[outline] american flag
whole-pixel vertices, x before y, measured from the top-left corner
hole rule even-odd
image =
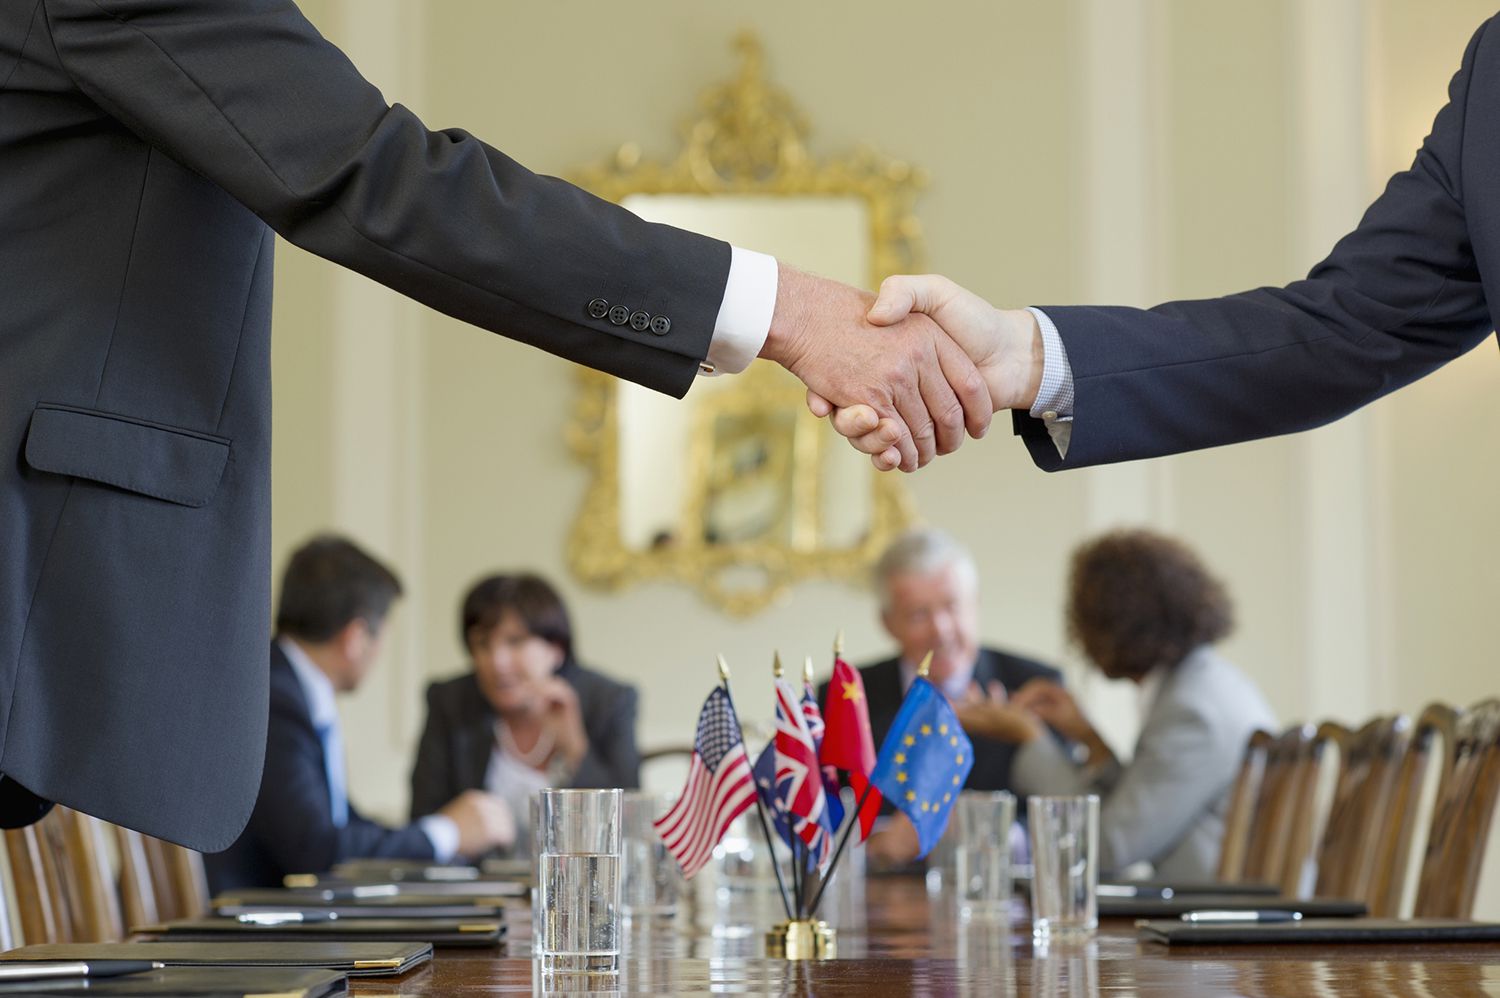
[[[704,866],[732,821],[754,803],[756,794],[752,771],[729,699],[723,688],[716,688],[708,697],[700,714],[688,778],[676,805],[653,824],[667,848],[678,862],[685,876],[692,877]]]
[[[804,715],[800,697],[787,680],[779,678],[775,682],[777,699],[775,746],[777,791],[793,817],[792,828],[811,851],[819,866],[829,857],[831,838],[824,823],[827,817],[827,802],[816,750]]]

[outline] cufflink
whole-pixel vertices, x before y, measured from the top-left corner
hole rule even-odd
[[[714,364],[705,361],[699,363],[699,373],[703,375],[713,375],[717,373],[717,370]]]

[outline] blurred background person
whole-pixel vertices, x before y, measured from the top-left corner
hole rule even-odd
[[[1276,718],[1255,683],[1212,648],[1232,631],[1233,613],[1229,593],[1185,544],[1145,530],[1123,530],[1086,542],[1073,555],[1066,611],[1069,636],[1107,678],[1135,681],[1141,693],[1143,721],[1131,760],[1123,765],[1067,691],[1048,679],[1029,682],[1008,703],[976,702],[959,705],[958,715],[967,730],[1018,744],[1012,772],[1018,793],[1057,795],[1096,793],[1101,796],[1100,870],[1118,872],[1137,863],[1150,863],[1158,879],[1185,881],[1212,879],[1216,873],[1230,791],[1248,739],[1256,729],[1275,730]],[[1076,759],[1044,734],[1045,723],[1081,747]]]
[[[325,534],[308,542],[293,552],[284,575],[270,655],[270,705],[266,755],[260,790],[246,830],[228,850],[204,856],[211,891],[280,886],[287,873],[323,873],[341,860],[364,857],[448,860],[481,854],[514,841],[515,827],[508,807],[483,792],[459,792],[444,798],[421,820],[402,828],[386,827],[361,815],[347,798],[344,744],[335,695],[355,691],[380,655],[388,611],[403,590],[394,572],[345,538]]]
[[[428,713],[411,779],[413,821],[435,812],[449,797],[480,787],[504,801],[522,828],[521,844],[525,846],[530,795],[545,787],[638,788],[640,759],[635,736],[637,690],[579,664],[573,656],[573,636],[567,608],[553,587],[539,576],[528,574],[491,575],[474,585],[463,599],[459,633],[470,658],[470,673],[428,686]]]
[[[1029,682],[1040,678],[1061,685],[1061,672],[1041,662],[979,643],[978,572],[973,556],[949,534],[932,528],[919,528],[902,535],[887,548],[873,570],[882,626],[898,646],[899,655],[860,668],[868,702],[872,733],[878,747],[883,741],[924,656],[932,651],[929,679],[953,703],[972,700],[1001,702]],[[1013,743],[980,735],[974,738],[974,764],[964,788],[980,790],[1012,790]],[[919,850],[915,830],[904,816],[892,810],[869,839],[870,858],[878,865],[899,865],[913,860]],[[826,700],[826,685],[819,698]]]

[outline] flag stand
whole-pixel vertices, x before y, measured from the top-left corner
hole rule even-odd
[[[793,919],[793,910],[779,866],[776,861],[770,827],[765,815],[764,806],[757,791],[756,796],[757,812],[781,898],[789,921]],[[742,727],[737,710],[734,706],[729,681],[730,676],[728,665],[721,653],[717,660],[720,679],[730,708],[734,715],[736,725]],[[743,744],[743,734],[741,730],[741,741]]]

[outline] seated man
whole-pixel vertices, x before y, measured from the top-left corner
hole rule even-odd
[[[948,534],[934,529],[918,529],[901,536],[886,550],[876,565],[874,579],[880,602],[882,625],[899,646],[899,656],[859,668],[866,691],[872,733],[877,749],[885,737],[924,655],[933,653],[928,679],[953,703],[980,700],[1004,701],[1008,695],[1035,678],[1061,683],[1061,673],[1043,663],[978,644],[978,575],[973,556]],[[965,789],[1010,790],[1013,744],[974,734],[974,762]],[[878,865],[901,865],[915,858],[918,846],[914,827],[894,810],[869,839],[870,858]],[[820,693],[820,701],[826,699],[826,685]]]
[[[402,588],[392,572],[347,540],[326,535],[312,540],[293,553],[283,580],[270,659],[270,707],[266,758],[259,795],[245,832],[228,850],[204,857],[211,890],[216,893],[238,888],[279,886],[287,873],[321,873],[343,860],[360,857],[432,859],[444,863],[456,856],[474,856],[514,841],[515,829],[507,808],[482,791],[459,795],[433,816],[403,828],[388,828],[358,814],[346,797],[343,746],[334,694],[356,690],[379,653],[385,616]]]
[[[525,848],[529,798],[542,787],[629,788],[639,787],[639,756],[635,735],[637,690],[580,664],[573,654],[573,635],[566,605],[550,584],[534,574],[495,575],[477,582],[465,596],[460,612],[459,633],[470,660],[468,673],[429,686],[427,719],[411,779],[413,819],[432,813],[449,797],[479,787],[502,799],[522,823],[519,847]]]

